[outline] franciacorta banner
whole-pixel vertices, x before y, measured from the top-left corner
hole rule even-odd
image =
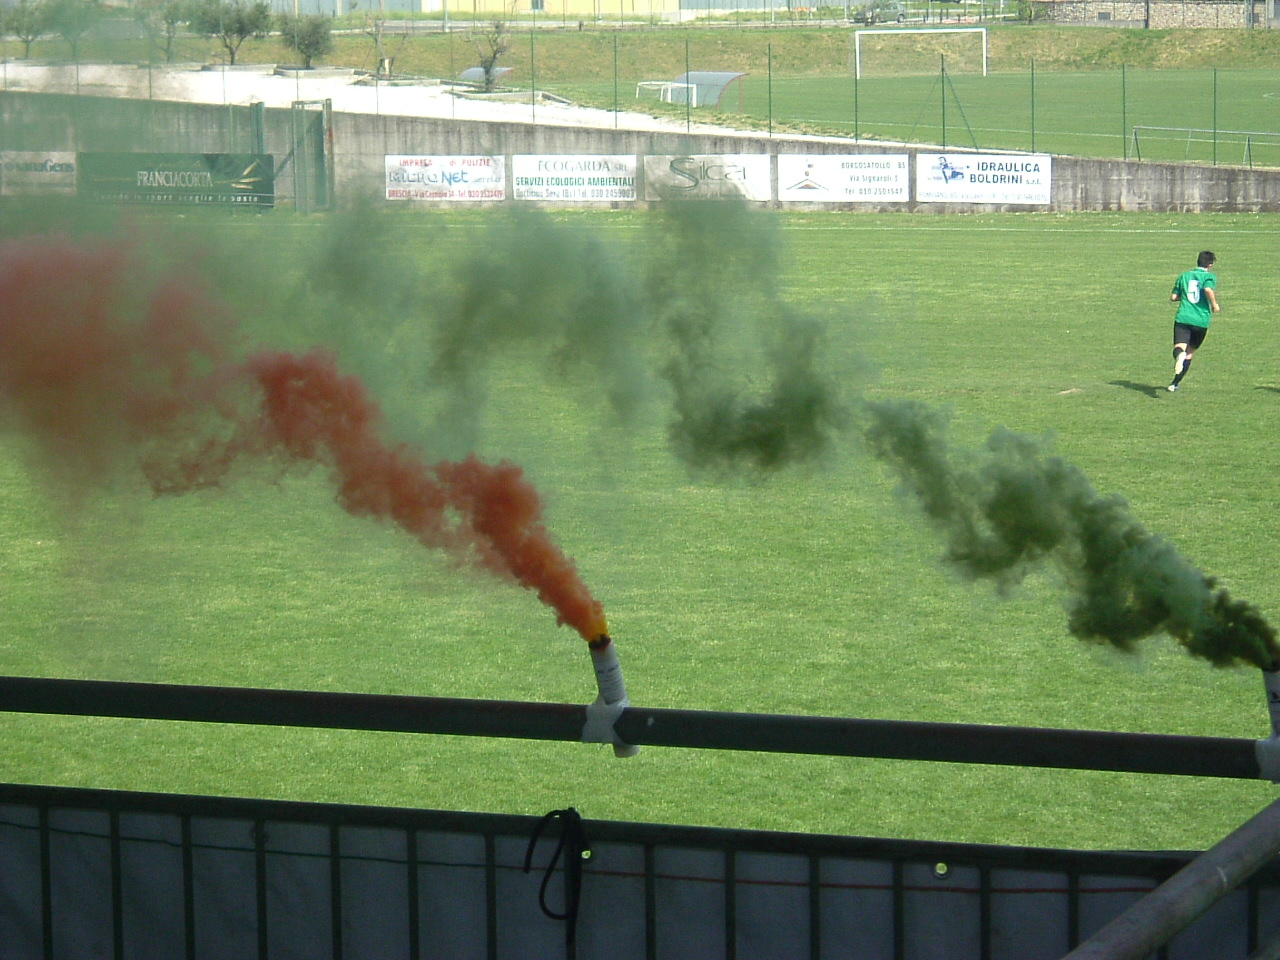
[[[274,207],[274,162],[271,155],[215,153],[149,153],[83,152],[78,154],[78,195],[91,200],[129,203],[222,204],[242,204]]]

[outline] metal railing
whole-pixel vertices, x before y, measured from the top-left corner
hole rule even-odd
[[[167,956],[268,956],[300,949],[339,960],[345,952],[412,959],[437,955],[441,943],[467,944],[457,955],[489,958],[575,956],[643,960],[705,955],[819,958],[838,955],[855,933],[882,955],[905,959],[942,937],[952,957],[1041,956],[1144,957],[1161,944],[1213,942],[1219,958],[1251,956],[1279,921],[1280,804],[1274,804],[1205,855],[1094,853],[593,822],[578,940],[570,954],[560,944],[564,923],[535,909],[548,888],[527,874],[540,829],[535,818],[0,785],[0,904],[0,938],[20,960],[75,956],[86,945],[117,960],[146,954],[143,944],[163,943]],[[1245,779],[1262,777],[1256,741],[1225,738],[627,707],[618,714],[611,733],[633,745],[1010,765]],[[578,705],[0,676],[0,710],[10,712],[571,741],[585,740],[590,708]],[[569,871],[553,860],[541,870],[566,884]],[[1227,897],[1229,910],[1207,909]]]
[[[613,728],[624,743],[638,745],[1004,765],[1242,779],[1261,777],[1255,741],[1249,739],[907,721],[728,713],[629,706],[619,716]],[[581,742],[587,717],[586,706],[563,704],[17,677],[0,677],[0,710],[14,712],[460,735]]]

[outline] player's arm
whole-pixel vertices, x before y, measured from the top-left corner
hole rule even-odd
[[[1216,298],[1216,295],[1212,287],[1205,287],[1204,292],[1210,304],[1212,312],[1219,312],[1220,308]]]

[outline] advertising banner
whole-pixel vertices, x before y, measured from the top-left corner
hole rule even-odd
[[[74,194],[77,188],[77,172],[76,156],[75,152],[33,151],[2,151],[0,155],[0,195],[8,196],[29,195]]]
[[[451,156],[385,155],[385,176],[386,198],[390,200],[400,199],[457,202],[504,200],[506,196],[505,183],[505,158],[501,156]]]
[[[682,199],[710,199],[732,197],[766,202],[772,198],[770,160],[768,155],[698,155],[688,156],[650,155],[644,157],[645,200]]]
[[[1047,155],[931,154],[919,153],[917,157],[916,198],[918,202],[955,202],[1009,204],[1047,204],[1051,203],[1052,157]]]
[[[274,203],[274,161],[270,155],[209,153],[144,153],[87,152],[78,154],[78,193],[91,200],[133,203],[247,204],[271,207]]]
[[[778,155],[778,200],[784,201],[833,202],[907,202],[910,198],[909,160],[907,155],[887,154],[858,154],[854,155]]]
[[[634,155],[593,156],[589,155],[515,155],[513,159],[513,195],[515,199],[572,202],[611,201],[635,201],[637,197],[637,161]]]

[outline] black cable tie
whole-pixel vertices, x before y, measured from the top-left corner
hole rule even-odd
[[[576,923],[580,906],[583,864],[590,859],[592,852],[582,824],[582,820],[576,809],[571,807],[563,810],[554,810],[545,815],[536,825],[527,848],[523,869],[526,874],[531,872],[534,852],[544,830],[552,821],[560,820],[561,833],[556,847],[544,873],[539,892],[539,905],[544,915],[551,919],[565,922],[566,957],[571,960],[576,956]],[[565,880],[564,911],[560,913],[549,908],[546,897],[548,886],[562,855],[566,856],[564,867]]]

